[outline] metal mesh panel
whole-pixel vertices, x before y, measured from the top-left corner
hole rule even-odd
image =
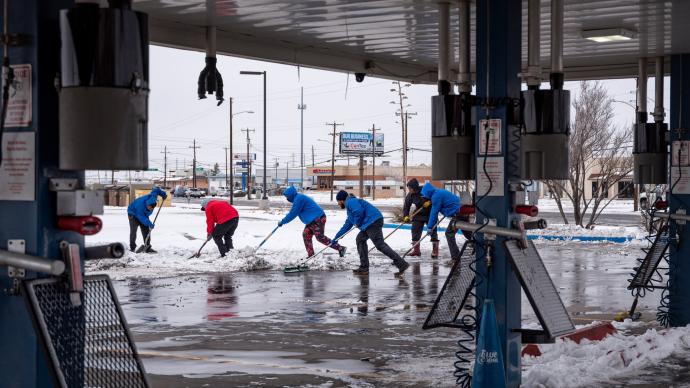
[[[667,231],[664,226],[657,234],[652,245],[647,252],[644,259],[636,271],[633,278],[630,282],[628,289],[632,289],[646,287],[652,278],[658,266],[668,249],[669,244]]]
[[[575,329],[567,311],[539,254],[533,242],[528,240],[526,246],[523,250],[515,239],[504,242],[512,265],[526,295],[542,326],[551,338],[567,334],[573,332]]]
[[[423,329],[429,329],[441,326],[458,326],[454,323],[465,304],[469,293],[473,285],[475,274],[469,266],[474,260],[474,246],[470,241],[466,241],[462,248],[460,260],[457,261],[451,270],[423,326]]]
[[[67,285],[59,279],[38,279],[25,282],[25,292],[39,335],[45,348],[58,386],[71,388],[82,387],[147,388],[148,384],[143,367],[139,359],[130,334],[109,278],[105,276],[90,276],[84,278],[84,290],[81,306],[72,306]]]

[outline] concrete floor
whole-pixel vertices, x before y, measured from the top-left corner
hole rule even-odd
[[[153,385],[162,387],[247,386],[313,386],[334,387],[345,386],[438,387],[453,386],[453,365],[459,332],[454,329],[421,330],[422,325],[450,269],[447,257],[436,260],[426,259],[417,260],[401,280],[393,276],[393,267],[372,268],[370,276],[360,277],[347,272],[315,271],[288,276],[278,270],[185,276],[159,279],[135,278],[114,283]],[[632,298],[627,290],[627,274],[637,254],[637,248],[614,244],[547,243],[537,245],[575,325],[601,319],[611,319],[617,313],[629,307]],[[660,295],[654,293],[639,302],[638,311],[644,312],[643,319],[652,320]],[[523,323],[537,322],[528,301],[523,295]],[[652,381],[639,380],[640,386],[662,386]],[[660,371],[649,374],[658,378]]]

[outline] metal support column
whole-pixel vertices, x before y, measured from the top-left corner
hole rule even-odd
[[[9,239],[21,239],[25,241],[26,254],[55,260],[60,257],[58,243],[62,240],[83,245],[83,237],[74,232],[68,232],[56,229],[57,221],[57,202],[55,194],[48,189],[50,177],[77,178],[83,186],[84,172],[67,172],[58,170],[58,95],[55,90],[55,78],[60,62],[60,37],[58,21],[59,9],[73,6],[73,1],[63,0],[49,1],[33,0],[9,1],[8,33],[23,34],[29,38],[25,44],[9,48],[10,65],[31,65],[31,84],[25,83],[21,87],[30,88],[32,117],[27,126],[5,128],[4,137],[5,141],[18,132],[32,134],[36,144],[33,148],[34,166],[27,176],[33,175],[34,198],[20,201],[0,201],[0,249],[7,249]],[[5,356],[0,359],[0,374],[12,378],[5,378],[2,387],[51,387],[52,382],[44,356],[39,347],[37,337],[22,296],[12,294],[7,291],[13,287],[13,280],[7,276],[7,268],[0,266],[0,325],[0,352]],[[35,272],[26,271],[26,278],[34,278],[38,276]]]
[[[477,3],[476,61],[477,65],[477,94],[481,101],[504,101],[508,98],[519,99],[521,84],[518,75],[521,69],[521,2],[509,0],[486,0]],[[491,254],[493,259],[489,286],[487,266],[483,259],[477,268],[484,280],[477,290],[480,299],[490,298],[494,301],[501,345],[508,387],[519,387],[521,380],[520,360],[521,342],[521,335],[511,330],[520,328],[521,320],[521,286],[509,264],[502,237],[498,237],[492,244]],[[509,228],[510,197],[508,184],[510,152],[516,152],[505,146],[494,155],[489,156],[487,160],[494,178],[499,175],[501,180],[491,182],[495,192],[484,197],[487,188],[477,184],[477,222],[482,223],[486,221],[486,217],[494,219],[499,227]],[[501,120],[501,144],[509,145],[509,126],[515,119],[507,108],[508,104],[498,104],[492,107],[482,106],[477,108],[477,120],[489,118]],[[478,184],[484,171],[484,150],[479,150],[481,139],[478,133],[475,143],[477,174]],[[485,257],[484,236],[478,235],[478,258]]]
[[[668,296],[668,318],[671,326],[684,326],[690,323],[690,269],[690,263],[688,259],[690,255],[690,228],[687,224],[681,227],[676,223],[671,223],[671,236],[678,232],[678,240],[671,241],[669,270],[670,274]],[[690,54],[671,55],[671,85],[670,106],[671,116],[669,126],[672,144],[677,140],[690,140],[690,134],[688,130],[690,126],[690,103]],[[675,183],[687,173],[688,167],[682,167],[680,176],[678,172],[679,166],[674,161],[670,168],[671,172],[669,182],[672,192],[668,196],[671,213],[676,213],[680,208],[690,213],[690,192]],[[671,150],[677,154],[678,148],[672,145]],[[684,130],[678,131],[679,127]]]

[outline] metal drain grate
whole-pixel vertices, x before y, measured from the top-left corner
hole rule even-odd
[[[473,245],[470,241],[466,241],[462,248],[460,259],[452,268],[423,326],[423,329],[429,329],[442,326],[453,327],[460,327],[461,325],[455,322],[466,302],[470,291],[473,286],[475,274],[470,268],[470,264],[474,261],[474,249]]]
[[[40,338],[48,356],[50,366],[57,386],[69,388],[81,387],[136,388],[149,387],[143,366],[139,358],[123,314],[109,278],[103,275],[85,277],[81,306],[73,306],[70,301],[69,290],[65,282],[56,278],[29,280],[24,283],[27,302]]]

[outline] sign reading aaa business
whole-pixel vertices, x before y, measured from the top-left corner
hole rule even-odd
[[[339,150],[341,154],[354,154],[358,155],[363,154],[370,155],[375,151],[377,155],[381,155],[384,151],[384,134],[377,133],[375,142],[371,133],[363,132],[342,132],[340,135],[340,139]]]

